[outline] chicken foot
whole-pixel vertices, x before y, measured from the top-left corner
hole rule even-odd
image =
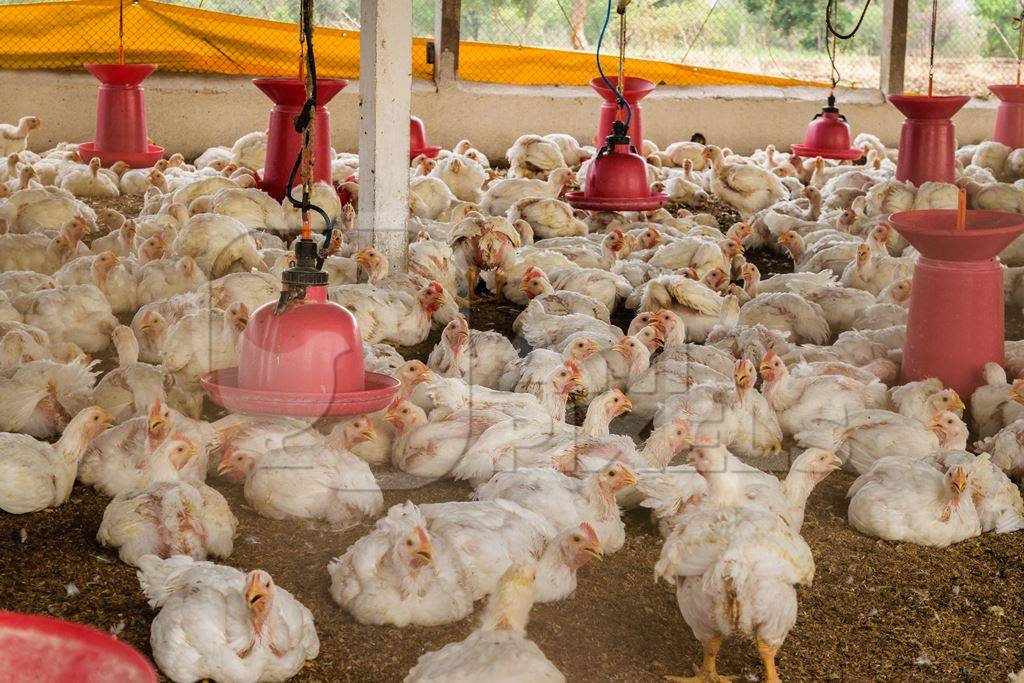
[[[675,683],[732,683],[732,677],[728,677],[718,674],[716,661],[722,642],[722,637],[714,637],[702,643],[703,659],[700,669],[695,671],[695,676],[686,677],[680,676],[664,676],[666,680]]]
[[[775,657],[777,649],[773,647],[759,637],[758,642],[758,649],[763,662],[765,673],[765,683],[782,683],[778,675],[775,663]]]

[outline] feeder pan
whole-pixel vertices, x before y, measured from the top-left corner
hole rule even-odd
[[[420,155],[430,158],[435,158],[442,148],[438,146],[428,146],[426,143],[426,137],[425,126],[423,122],[419,117],[410,116],[410,160]]]
[[[928,210],[896,213],[889,217],[891,224],[921,255],[915,267],[906,338],[901,367],[901,381],[907,382],[936,377],[967,400],[976,388],[984,383],[981,375],[983,366],[989,362],[1004,363],[1004,299],[1002,267],[996,255],[1024,232],[1024,215],[994,211],[967,211],[964,231],[955,231],[957,212],[952,210]]]
[[[63,681],[79,683],[103,683],[114,680],[124,683],[154,683],[158,680],[155,670],[145,657],[125,643],[110,635],[85,626],[48,617],[10,612],[0,612],[0,671],[7,672],[2,678],[8,681]]]
[[[630,106],[631,112],[631,120],[627,134],[630,139],[638,142],[641,149],[643,144],[642,127],[642,117],[640,101],[656,88],[656,84],[649,80],[637,77],[624,77],[625,86],[622,93],[623,97]],[[594,139],[595,146],[601,147],[601,142],[614,133],[613,125],[617,118],[619,109],[616,91],[608,87],[603,77],[597,77],[590,80],[590,85],[604,100],[601,106],[598,131]],[[608,81],[617,88],[618,84],[618,77],[609,77]]]
[[[851,146],[851,137],[849,124],[836,106],[834,95],[829,95],[827,106],[811,120],[806,130],[804,143],[790,145],[794,155],[806,158],[820,157],[830,159],[855,161],[861,157],[863,150]]]
[[[289,189],[287,185],[296,159],[302,147],[302,136],[295,128],[294,120],[300,114],[306,98],[304,80],[297,78],[254,78],[252,83],[275,103],[270,115],[267,156],[263,173],[261,189],[279,201],[285,197]],[[317,79],[318,101],[316,109],[314,128],[314,182],[332,183],[330,128],[330,116],[326,106],[348,83],[345,79]],[[301,172],[296,177],[296,186],[302,181]]]
[[[646,162],[632,148],[629,137],[625,135],[625,122],[615,120],[613,133],[606,138],[606,144],[600,150],[596,158],[589,164],[583,192],[568,193],[564,199],[575,208],[596,211],[650,211],[661,207],[667,199],[666,193],[652,193],[648,183]]]
[[[95,140],[79,144],[78,151],[85,162],[98,157],[105,166],[122,160],[133,168],[146,168],[152,166],[163,157],[164,148],[149,143],[148,138],[144,91],[140,84],[158,67],[154,64],[84,64],[85,68],[101,82],[98,97]]]
[[[1024,86],[1018,85],[1006,84],[1002,85],[989,85],[989,89],[1000,101],[997,111],[993,139],[1013,149],[1024,147]]]
[[[930,181],[950,183],[955,182],[955,129],[951,119],[969,100],[969,96],[923,96],[889,95],[890,102],[907,117],[901,130],[896,178],[901,181],[908,181],[917,186]]]
[[[298,265],[283,274],[284,289],[280,301],[266,303],[254,312],[242,335],[238,367],[207,373],[202,379],[203,386],[217,405],[236,412],[313,417],[365,414],[386,408],[398,390],[400,382],[389,376],[365,371],[361,337],[357,321],[345,308],[326,299],[327,274],[312,267],[317,246],[310,240],[300,240],[296,249]]]

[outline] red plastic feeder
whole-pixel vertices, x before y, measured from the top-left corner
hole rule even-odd
[[[95,140],[79,144],[79,153],[86,162],[97,156],[105,166],[121,160],[134,168],[144,168],[152,166],[163,157],[164,148],[149,143],[148,138],[144,91],[140,84],[158,67],[154,64],[84,64],[85,68],[101,82],[99,89]]]
[[[951,183],[955,181],[955,129],[951,119],[969,100],[969,96],[921,96],[889,95],[890,102],[906,116],[901,131],[896,178],[901,181],[909,181],[918,186],[927,181]]]
[[[423,122],[419,117],[410,116],[410,159],[422,155],[428,158],[435,158],[442,148],[438,146],[428,146],[426,142],[426,137],[425,126]]]
[[[262,179],[262,189],[277,200],[282,200],[287,194],[289,180],[293,166],[302,146],[302,135],[295,130],[294,120],[300,113],[306,98],[304,80],[297,78],[257,78],[252,82],[276,104],[270,115],[267,154]],[[317,79],[317,103],[314,130],[314,181],[330,183],[332,179],[330,131],[330,116],[326,106],[348,83],[345,79]],[[296,178],[296,185],[300,182],[301,175]]]
[[[583,192],[568,193],[564,199],[575,208],[596,211],[650,211],[661,207],[667,199],[666,193],[652,193],[649,186],[646,163],[631,146],[629,137],[625,135],[626,123],[615,120],[613,133],[606,138],[606,142],[588,168]]]
[[[806,158],[819,157],[840,160],[857,160],[862,156],[862,150],[851,146],[850,128],[845,118],[835,105],[835,95],[829,95],[827,106],[813,118],[806,131],[804,144],[791,144],[791,149],[795,155]]]
[[[989,89],[1000,101],[996,114],[996,119],[993,140],[1006,145],[1012,149],[1024,147],[1024,85],[989,85]]]
[[[1004,362],[1004,300],[1002,268],[996,255],[1024,231],[1024,216],[996,211],[966,211],[965,230],[955,231],[957,212],[952,210],[930,210],[895,213],[889,219],[894,228],[922,254],[915,268],[906,339],[902,362],[902,381],[907,382],[936,377],[966,400],[982,382],[981,371],[986,362]]]
[[[154,683],[158,680],[155,670],[145,657],[128,645],[110,635],[82,625],[47,617],[9,612],[0,612],[0,679],[7,681],[39,681],[77,683],[104,683],[117,680],[122,683]]]
[[[642,148],[643,141],[642,130],[642,118],[640,101],[656,88],[656,84],[646,79],[635,77],[624,77],[625,87],[621,94],[632,110],[630,125],[626,135]],[[616,90],[609,88],[603,77],[597,77],[590,80],[590,85],[604,100],[601,106],[598,131],[594,139],[594,145],[600,146],[602,140],[613,134],[613,125],[617,118],[619,108]],[[618,78],[614,76],[607,79],[616,89],[618,86]]]
[[[218,405],[237,412],[314,417],[364,414],[386,408],[399,388],[399,382],[390,376],[364,371],[362,340],[356,319],[343,307],[327,300],[325,273],[310,267],[316,246],[306,241],[297,248],[299,266],[284,273],[285,291],[282,302],[268,302],[254,312],[242,336],[238,367],[209,373],[202,378],[202,385]],[[287,296],[303,290],[304,296]]]

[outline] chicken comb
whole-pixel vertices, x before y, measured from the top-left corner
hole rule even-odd
[[[419,539],[422,544],[430,544],[430,539],[428,534],[422,525],[417,525],[415,530]]]
[[[574,360],[568,359],[564,361],[564,366],[577,373],[580,371],[578,364]]]
[[[168,439],[169,441],[173,440],[182,441],[190,445],[194,445],[193,441],[187,436],[182,433],[171,435]]]
[[[582,533],[592,542],[599,541],[599,537],[591,524],[585,521],[580,523],[579,528]]]
[[[774,349],[769,349],[763,358],[761,362],[767,362],[773,360],[776,356]]]

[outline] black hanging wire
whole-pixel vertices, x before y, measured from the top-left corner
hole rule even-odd
[[[313,171],[311,160],[313,136],[315,125],[314,119],[318,100],[318,92],[313,35],[313,0],[302,0],[300,19],[300,43],[304,56],[307,97],[299,114],[294,120],[295,130],[303,134],[303,144],[290,173],[287,190],[287,198],[292,206],[300,209],[303,222],[307,221],[308,211],[313,211],[320,215],[325,224],[324,241],[316,257],[316,268],[321,269],[327,255],[333,235],[333,223],[325,211],[310,202]],[[303,189],[301,201],[293,196],[295,180],[302,165],[306,166],[303,178]]]
[[[847,40],[853,38],[861,27],[872,0],[866,0],[860,15],[854,27],[847,33],[843,33],[836,28],[836,24],[838,9],[838,0],[828,0],[826,7],[825,19],[826,31],[826,51],[829,57],[831,70],[830,77],[831,84],[829,100],[834,100],[834,90],[842,79],[836,64],[836,54],[838,40]]]

